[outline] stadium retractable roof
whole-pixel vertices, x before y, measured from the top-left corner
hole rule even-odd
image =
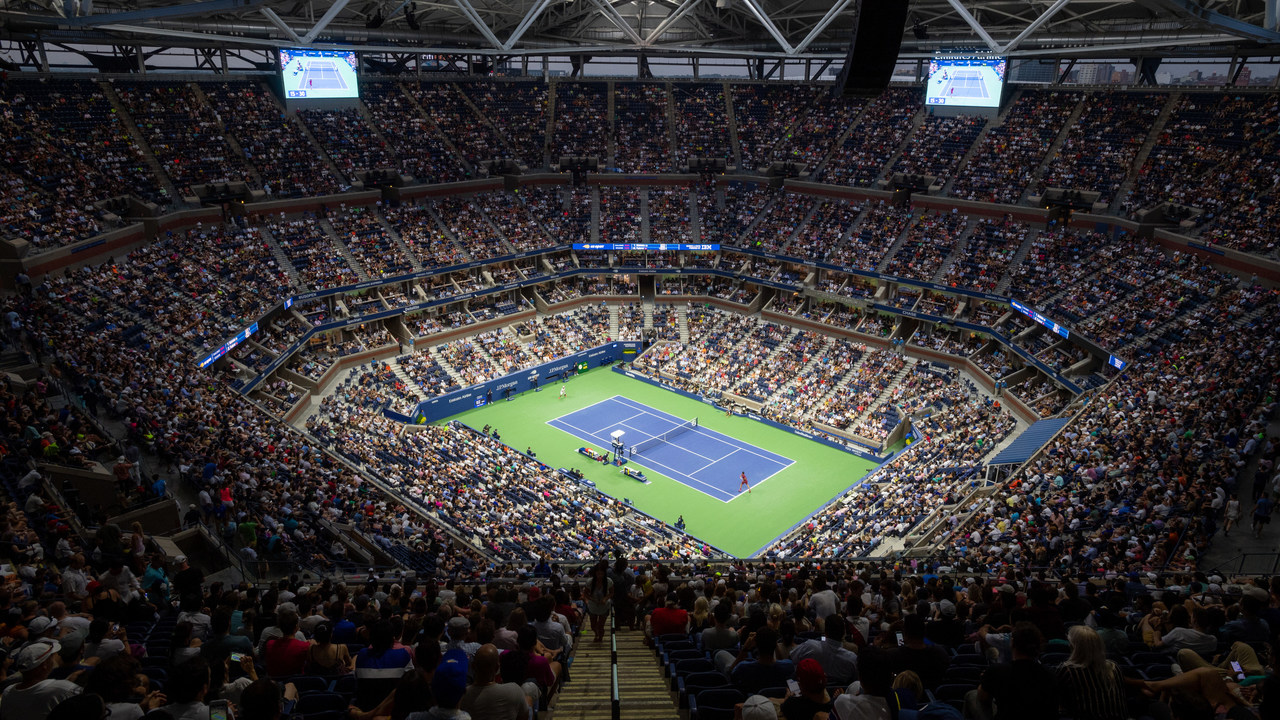
[[[186,4],[170,0],[0,0],[0,36],[32,53],[38,47],[86,43],[105,46],[264,49],[285,45],[352,48],[380,53],[459,54],[505,58],[524,56],[687,56],[827,60],[842,61],[847,51],[859,0],[203,0]],[[941,47],[971,46],[1023,57],[1125,57],[1144,53],[1214,57],[1246,55],[1267,57],[1280,48],[1280,37],[1266,0],[999,0],[969,3],[961,0],[917,0],[911,3],[901,58],[926,57]]]

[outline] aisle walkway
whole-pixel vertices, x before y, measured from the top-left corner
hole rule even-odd
[[[642,632],[622,629],[616,634],[621,720],[679,720],[677,708],[662,674],[660,665],[652,649],[645,645]],[[587,627],[579,638],[571,671],[571,680],[559,694],[550,717],[554,720],[610,720],[612,676],[609,638],[598,644],[591,642],[591,632]]]

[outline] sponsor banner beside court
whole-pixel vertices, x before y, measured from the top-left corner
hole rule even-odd
[[[640,346],[639,341],[619,341],[577,353],[508,375],[428,400],[419,404],[413,419],[385,409],[383,415],[401,422],[416,422],[433,423],[474,408],[531,390],[576,374],[580,364],[586,363],[588,368],[595,368],[629,357],[634,357]]]

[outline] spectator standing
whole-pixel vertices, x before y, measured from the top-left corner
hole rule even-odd
[[[602,642],[605,628],[605,621],[610,611],[613,594],[613,581],[608,576],[608,566],[602,561],[594,567],[585,589],[587,609],[592,629],[595,634],[594,643]]]

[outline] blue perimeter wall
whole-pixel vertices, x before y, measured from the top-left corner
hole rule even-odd
[[[537,377],[542,387],[550,378],[575,369],[580,362],[586,362],[593,368],[619,361],[629,361],[635,359],[641,351],[641,343],[637,341],[618,341],[587,350],[505,376],[427,400],[419,404],[415,418],[410,418],[385,409],[383,414],[394,420],[405,422],[433,423],[474,408],[487,404],[490,391],[494,402],[504,399],[504,392],[508,390],[514,395],[533,389],[533,378]]]

